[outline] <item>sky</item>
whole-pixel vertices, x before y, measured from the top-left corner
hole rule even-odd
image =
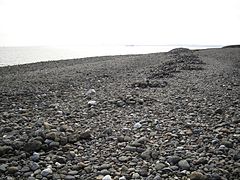
[[[127,44],[144,45],[174,45],[178,44],[211,45],[217,45],[240,44],[240,0],[0,0],[0,46],[38,46],[45,45],[49,46],[60,45],[66,46],[91,45],[123,45]]]

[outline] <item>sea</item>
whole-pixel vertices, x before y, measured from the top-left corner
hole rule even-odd
[[[74,59],[87,57],[102,56],[120,55],[133,54],[142,54],[151,53],[166,52],[172,49],[176,48],[183,47],[191,49],[198,49],[213,48],[222,47],[217,45],[87,45],[83,46],[32,46],[10,47],[0,47],[0,66],[8,66],[25,64],[32,63],[47,61],[59,60]]]

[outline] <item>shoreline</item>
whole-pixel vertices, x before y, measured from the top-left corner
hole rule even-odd
[[[1,66],[8,66],[25,64],[37,62],[54,61],[60,60],[75,59],[93,57],[105,56],[126,55],[142,54],[153,53],[157,53],[170,51],[172,49],[181,47],[181,46],[168,45],[164,46],[156,45],[133,45],[129,46],[125,45],[126,46],[91,46],[69,47],[45,47],[41,46],[25,47],[4,47],[8,50],[0,49],[0,53],[2,56],[0,59]],[[222,46],[199,46],[193,45],[189,46],[185,45],[184,47],[192,49],[214,48],[220,47]],[[8,59],[8,62],[6,63],[4,59]],[[16,55],[13,54],[18,54]]]

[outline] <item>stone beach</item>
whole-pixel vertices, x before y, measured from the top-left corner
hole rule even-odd
[[[17,179],[36,180],[58,179],[69,180],[166,180],[240,180],[240,47],[228,47],[215,49],[191,50],[184,48],[174,49],[168,52],[137,55],[111,56],[44,62],[14,66],[0,67],[0,179],[13,180]]]

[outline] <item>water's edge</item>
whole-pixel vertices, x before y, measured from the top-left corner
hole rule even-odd
[[[217,48],[222,47],[219,45],[211,45],[213,46],[205,45],[125,45],[123,46],[90,46],[68,47],[50,47],[40,46],[18,47],[0,47],[0,66],[7,66],[24,64],[40,62],[44,61],[63,60],[81,58],[99,56],[124,55],[131,54],[144,54],[151,53],[166,52],[172,49],[182,47],[193,49]]]

